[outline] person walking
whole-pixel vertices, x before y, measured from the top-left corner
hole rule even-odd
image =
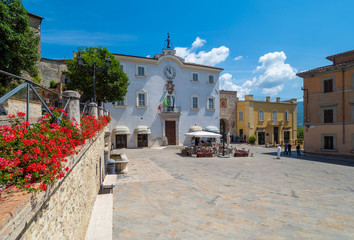
[[[287,143],[285,141],[284,148],[284,155],[287,155]]]
[[[297,156],[301,156],[300,148],[301,149],[300,144],[299,143],[296,148],[297,152]]]
[[[287,148],[288,146],[288,155],[291,156],[291,143],[288,143]]]
[[[282,150],[281,149],[280,145],[278,145],[277,150],[277,159],[280,159],[280,155]]]

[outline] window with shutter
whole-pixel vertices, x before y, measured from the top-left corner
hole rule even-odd
[[[333,92],[333,79],[327,79],[329,80],[324,80],[323,83],[324,87],[323,85],[324,93],[330,92]]]
[[[324,123],[333,123],[333,109],[327,109],[325,110],[324,111]]]
[[[332,136],[324,136],[324,149],[334,149],[334,137]]]

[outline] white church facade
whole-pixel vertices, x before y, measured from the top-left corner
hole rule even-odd
[[[167,48],[163,50],[163,54],[157,54],[152,58],[115,54],[116,58],[120,61],[121,67],[129,78],[130,82],[125,100],[105,105],[112,115],[112,143],[114,148],[121,148],[148,147],[160,145],[184,145],[190,143],[190,139],[183,134],[198,129],[207,129],[218,132],[220,122],[219,99],[219,74],[224,69],[192,63],[187,63],[181,58],[175,55],[175,50],[171,49],[168,44]]]

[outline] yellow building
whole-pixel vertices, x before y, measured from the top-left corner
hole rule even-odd
[[[297,138],[297,100],[293,99],[286,101],[280,101],[280,98],[277,98],[275,103],[270,101],[270,97],[266,97],[266,101],[257,101],[253,100],[253,95],[245,95],[245,101],[237,101],[237,121],[238,137],[242,139],[246,139],[247,143],[250,136],[254,136],[257,138],[256,145],[269,145],[284,144],[286,141],[294,144]]]
[[[325,66],[299,73],[296,75],[303,78],[304,104],[304,152],[325,154],[354,156],[354,50],[353,50],[326,57],[328,60],[332,61],[332,65]]]

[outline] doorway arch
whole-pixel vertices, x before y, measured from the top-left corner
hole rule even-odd
[[[229,131],[230,127],[230,124],[228,120],[223,118],[224,119],[220,119],[220,133],[226,132]]]

